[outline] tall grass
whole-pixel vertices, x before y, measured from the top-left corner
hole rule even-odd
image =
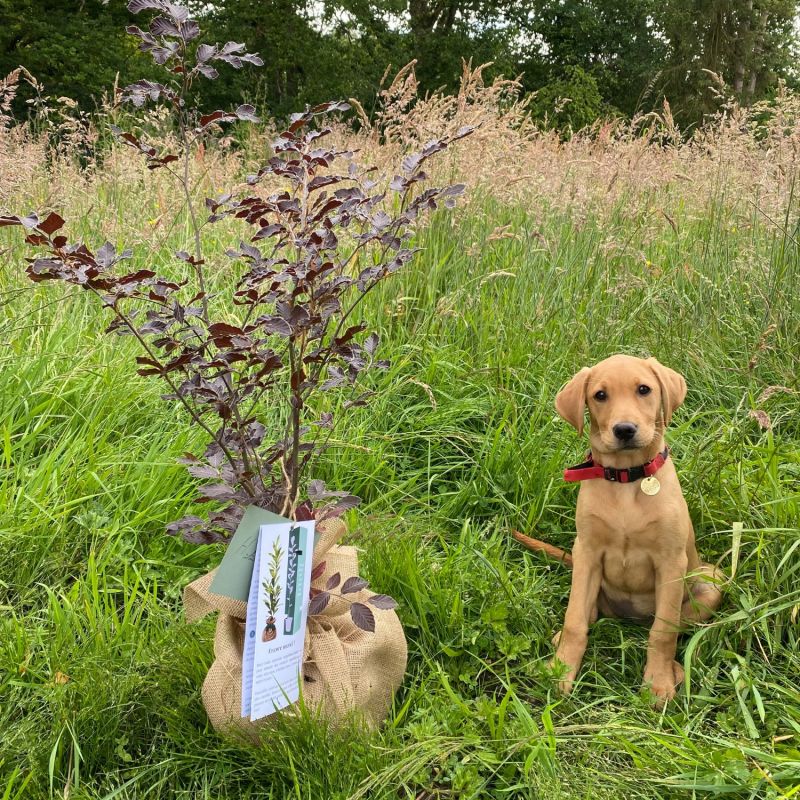
[[[410,650],[409,672],[385,729],[371,736],[355,725],[334,732],[310,717],[280,720],[260,750],[225,742],[209,728],[198,693],[212,656],[213,622],[188,627],[181,619],[181,587],[220,560],[218,547],[195,548],[162,535],[164,525],[192,505],[192,484],[175,459],[194,444],[186,419],[131,367],[134,344],[102,335],[107,320],[89,298],[24,281],[22,246],[5,228],[0,239],[0,798],[530,798],[791,797],[800,794],[800,529],[799,325],[795,125],[788,99],[779,125],[734,109],[690,142],[667,136],[668,118],[584,134],[564,143],[524,125],[524,112],[502,86],[482,87],[472,74],[460,96],[407,104],[406,127],[386,116],[379,131],[338,132],[388,165],[414,137],[425,139],[434,128],[482,120],[481,136],[447,164],[450,178],[468,180],[471,196],[466,210],[438,217],[417,235],[422,252],[414,265],[374,293],[363,312],[380,331],[392,369],[380,379],[378,398],[354,416],[318,469],[331,486],[357,491],[368,503],[350,521],[371,584],[399,599]],[[639,695],[647,631],[612,619],[596,624],[575,696],[559,700],[545,668],[570,586],[566,570],[525,553],[507,534],[512,525],[568,548],[574,533],[575,491],[560,480],[561,468],[579,458],[585,446],[553,411],[554,392],[577,368],[617,351],[653,355],[686,375],[690,392],[669,436],[704,558],[720,565],[730,578],[718,617],[682,638],[679,654],[688,672],[686,689],[662,715]],[[70,233],[135,246],[137,263],[166,263],[191,235],[165,176],[147,176],[126,153],[114,151],[83,172],[62,155],[39,167],[42,143],[10,129],[0,150],[0,212],[49,204],[69,219]],[[265,156],[265,138],[257,137],[240,156],[210,150],[194,165],[204,192]],[[233,279],[222,255],[232,231],[220,228],[208,251],[219,284]]]

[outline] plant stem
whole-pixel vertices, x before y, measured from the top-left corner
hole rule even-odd
[[[191,149],[188,136],[189,112],[179,105],[178,112],[179,135],[181,140],[183,159],[183,175],[180,182],[183,189],[194,237],[195,252],[194,256],[196,262],[193,266],[198,282],[199,289],[203,294],[202,301],[203,319],[208,327],[209,319],[208,301],[202,265],[202,245],[199,225],[197,219],[191,194],[190,175],[190,153]],[[181,52],[182,80],[179,101],[185,101],[190,85],[189,73],[187,68],[186,47],[184,42]]]
[[[302,394],[299,387],[299,376],[295,380],[295,371],[297,367],[297,362],[294,344],[290,338],[289,344],[290,372],[293,381],[297,384],[297,388],[292,387],[292,409],[291,413],[292,451],[289,467],[289,484],[287,488],[287,496],[282,514],[293,513],[299,489],[299,460],[300,430],[302,399]]]

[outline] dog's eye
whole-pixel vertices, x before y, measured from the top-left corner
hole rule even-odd
[[[646,385],[642,384],[637,389],[639,395],[644,396],[648,395],[651,391],[651,387]]]
[[[606,400],[607,399],[607,395],[605,391],[601,390],[598,391],[594,393],[594,399],[600,402],[602,402]]]

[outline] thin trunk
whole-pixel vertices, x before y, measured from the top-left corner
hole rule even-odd
[[[753,102],[757,85],[758,76],[762,72],[764,65],[759,62],[762,56],[768,18],[768,13],[766,9],[762,11],[758,26],[757,32],[753,49],[753,58],[747,90],[746,97],[746,103],[749,104]]]
[[[746,7],[747,11],[746,19],[742,25],[741,31],[737,35],[735,51],[734,82],[734,90],[737,96],[741,97],[744,85],[745,73],[745,57],[749,44],[751,29],[751,25],[753,6],[753,0],[748,0]]]

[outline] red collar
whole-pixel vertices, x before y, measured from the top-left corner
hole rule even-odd
[[[589,479],[602,478],[609,481],[623,483],[630,483],[655,474],[666,461],[669,455],[669,450],[667,446],[654,459],[642,465],[621,469],[603,466],[594,462],[590,452],[588,460],[581,464],[569,468],[564,471],[564,479],[568,482],[575,482]]]

